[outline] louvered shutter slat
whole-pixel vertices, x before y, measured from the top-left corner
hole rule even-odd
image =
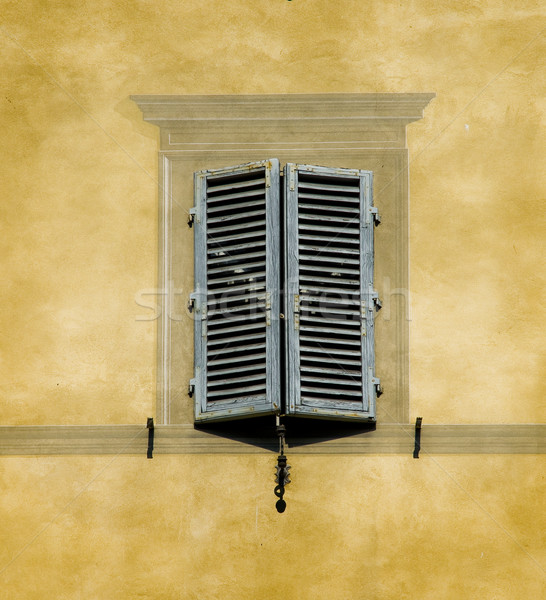
[[[358,315],[358,310],[355,310],[355,307],[346,307],[345,303],[342,308],[339,307],[334,303],[330,301],[328,302],[301,313],[300,320],[307,318],[312,318],[317,322],[327,322],[331,320],[337,322],[343,319],[356,319]],[[321,307],[328,307],[328,312],[330,316],[330,319],[316,315],[321,312]]]
[[[278,319],[270,317],[279,313],[279,271],[277,257],[279,253],[279,161],[272,160],[212,171],[203,171],[195,174],[195,282],[195,418],[197,422],[216,421],[274,412],[280,405],[279,374],[279,346],[280,332]]]
[[[318,183],[318,179],[315,182],[302,180],[298,183],[301,190],[310,189],[314,189],[327,192],[338,191],[345,193],[343,197],[345,201],[349,201],[353,197],[357,201],[359,201],[359,194],[352,185],[342,185],[328,184],[324,182]]]
[[[258,369],[260,369],[264,372],[260,373],[252,374],[242,377],[234,373],[232,378],[226,377],[219,379],[213,379],[209,375],[208,387],[211,388],[221,386],[223,387],[234,383],[238,385],[243,382],[252,382],[265,381],[265,366],[259,366]],[[247,368],[247,372],[254,369]],[[226,389],[221,391],[227,391]],[[210,394],[210,388],[209,391]]]
[[[215,409],[214,413],[217,420],[227,419],[236,417],[237,413],[233,414],[233,410],[227,409],[228,404],[237,403],[237,397],[245,397],[247,403],[251,401],[259,401],[266,392],[265,378],[263,381],[260,385],[246,386],[240,386],[229,389],[224,383],[222,391],[213,391],[209,390],[207,393],[208,401],[215,403]],[[218,417],[215,413],[219,411],[224,413],[223,417]],[[212,416],[211,418],[204,420],[212,420]],[[255,393],[260,391],[260,394]]]
[[[355,346],[360,347],[360,340],[344,340],[342,345],[339,340],[335,340],[331,337],[319,336],[306,336],[304,330],[304,333],[299,335],[300,344],[301,346],[301,342],[309,342],[317,344],[323,344],[326,348],[330,344],[334,344],[337,346]],[[307,352],[314,351],[314,347],[312,344],[308,344]],[[343,353],[344,351],[340,349],[338,353]],[[349,350],[347,347],[347,351]],[[359,356],[361,356],[359,352]]]
[[[265,353],[258,353],[254,354],[248,354],[238,360],[238,363],[242,366],[238,367],[233,367],[226,370],[232,372],[239,369],[243,371],[247,367],[243,364],[246,362],[254,362],[258,359],[265,358]],[[217,359],[210,361],[208,361],[207,365],[228,365],[233,364],[232,358],[226,358],[222,359]],[[218,373],[222,373],[219,370]]]
[[[372,300],[373,280],[373,221],[371,217],[372,173],[365,171],[288,164],[285,169],[285,200],[286,278],[285,309],[287,321],[286,349],[287,355],[287,414],[311,416],[369,421],[375,419],[375,386],[374,341]]]
[[[263,333],[258,332],[254,335],[246,333],[242,336],[234,336],[230,339],[232,343],[228,346],[221,340],[212,341],[209,345],[212,346],[216,345],[217,346],[223,344],[222,348],[214,348],[214,356],[221,356],[227,354],[233,356],[234,352],[241,353],[246,352],[250,349],[266,349],[266,343],[260,343],[244,344],[247,342],[256,342],[263,339]]]
[[[300,208],[316,211],[329,213],[333,213],[343,215],[359,215],[359,209],[350,207],[342,207],[331,204],[322,205],[317,202],[313,204],[300,203]]]
[[[224,299],[223,306],[227,306],[228,304],[237,303],[241,300],[245,301],[265,299],[265,292],[257,292],[255,293],[251,293],[240,295],[227,295]],[[215,300],[208,300],[207,303],[210,306],[217,306],[218,302]],[[209,314],[213,313],[216,309],[209,309]],[[223,309],[217,309],[221,311],[225,309]]]
[[[331,286],[322,286],[317,283],[310,284],[305,284],[302,280],[300,288],[302,292],[307,293],[332,293]],[[354,289],[346,288],[342,288],[339,284],[339,282],[336,282],[337,286],[337,294],[340,295],[350,296],[354,291]]]
[[[221,293],[226,293],[231,294],[235,292],[240,293],[248,291],[249,287],[247,284],[242,284],[238,285],[229,285],[221,287],[214,288],[214,293],[213,297],[216,298],[218,294]],[[265,290],[265,278],[259,280],[255,280],[253,283],[252,290],[255,291],[261,290]],[[207,303],[213,302],[214,304],[218,303],[216,299],[211,300],[207,300]]]
[[[329,242],[331,238],[327,236],[319,235],[310,235],[300,234],[300,240],[304,240],[311,242],[321,242],[315,246],[303,245],[301,247],[310,250],[316,250],[321,248],[323,242]],[[330,252],[337,254],[347,254],[358,255],[359,253],[358,249],[352,248],[331,248]],[[349,240],[345,243],[350,244],[357,244],[356,240]]]
[[[265,250],[262,244],[258,244],[260,245],[254,246],[254,250],[257,247],[261,247],[260,252],[255,252],[236,254],[232,254],[231,256],[215,258],[207,260],[207,265],[210,265],[209,270],[210,273],[210,268],[217,264],[225,265],[230,263],[234,263],[239,260],[243,257],[247,260],[256,258],[263,257]],[[230,252],[233,252],[233,249],[230,249]]]
[[[314,354],[320,353],[330,355],[331,349],[327,347],[327,343],[332,341],[324,337],[324,346],[320,345],[316,345],[313,347],[309,346],[309,352],[300,360],[305,361],[311,360]],[[349,348],[343,348],[342,354],[349,359],[355,358],[355,361],[351,363],[361,365],[361,354],[360,350],[353,350]],[[314,337],[312,338],[302,335],[299,340],[303,342],[310,341],[314,341],[318,338]],[[324,358],[320,359],[324,361]]]
[[[227,250],[231,253],[241,250],[254,249],[260,246],[265,246],[265,236],[260,240],[253,240],[252,242],[239,244],[234,238],[229,238],[226,242],[222,244],[223,248],[221,251],[219,248],[215,247],[211,244],[212,247],[207,250],[207,255],[221,255],[221,252],[224,252],[224,256]]]
[[[299,225],[299,229],[303,231],[323,233],[326,232],[330,234],[339,234],[344,237],[348,235],[353,237],[353,243],[357,243],[358,235],[358,228],[340,225],[339,227],[334,226],[313,224],[305,223],[306,219],[302,218]],[[322,222],[326,222],[327,220],[323,218]]]
[[[348,275],[354,275],[359,276],[360,272],[358,269],[352,269],[340,267],[333,265],[323,265],[323,268],[331,271],[331,275],[335,277],[342,273]],[[316,262],[323,262],[321,261],[314,261],[312,256],[300,255],[300,271],[307,271],[316,272]]]
[[[300,323],[308,322],[320,325],[327,324],[349,327],[356,327],[360,328],[360,324],[356,320],[356,313],[348,311],[347,313],[343,313],[337,318],[333,318],[338,315],[333,313],[332,309],[328,308],[329,317],[319,317],[315,315],[306,316],[300,315]],[[347,315],[351,319],[346,319]]]
[[[233,230],[234,226],[233,223],[228,224],[223,227],[215,227],[214,232],[215,236],[211,236],[211,242],[213,243],[219,240],[225,240],[221,237],[219,237],[215,234],[228,232],[230,234],[226,237],[229,239],[240,239],[233,235]],[[258,229],[260,233],[264,230],[265,226],[265,219],[261,221],[257,221],[250,219],[246,222],[237,223],[237,229]],[[253,235],[250,232],[246,235]]]
[[[243,255],[239,257],[227,257],[220,266],[215,267],[213,266],[208,268],[208,274],[210,282],[221,282],[233,280],[233,279],[248,278],[248,273],[256,273],[265,276],[265,260],[254,262],[250,262],[247,255]],[[213,276],[219,275],[232,274],[234,273],[238,276],[230,276],[226,278],[217,278]]]
[[[229,204],[225,205],[221,203],[217,206],[209,206],[208,211],[209,215],[213,215],[231,210],[235,210],[239,208],[241,204]],[[245,202],[245,208],[250,208],[259,207],[264,205],[264,201],[261,198],[257,200]]]
[[[352,331],[348,329],[319,326],[315,327],[302,325],[300,327],[300,331],[307,332],[315,332],[323,334],[327,333],[331,333],[337,336],[341,336],[360,337],[361,333],[360,326],[356,331]]]
[[[229,248],[231,244],[236,243],[241,240],[248,240],[252,238],[256,238],[261,239],[263,235],[263,229],[258,231],[253,232],[235,233],[232,231],[227,235],[219,237],[217,236],[209,241],[210,248]],[[226,231],[230,231],[229,227]],[[216,252],[212,249],[212,253]]]
[[[306,202],[312,200],[313,204],[317,203],[321,205],[328,203],[335,206],[337,203],[341,203],[339,209],[343,207],[356,208],[358,211],[359,201],[358,197],[352,198],[344,197],[340,195],[309,193],[300,192],[298,196]]]
[[[360,307],[360,302],[358,299],[346,298],[340,298],[336,292],[332,292],[332,293],[328,295],[318,296],[312,296],[304,294],[300,294],[300,302],[305,301],[327,305],[334,304],[341,304],[345,307],[357,306]],[[347,310],[351,310],[349,307]]]
[[[218,223],[222,223],[228,221],[233,221],[244,220],[252,223],[254,217],[259,216],[265,216],[265,210],[254,210],[256,211],[238,212],[234,212],[230,214],[217,217],[213,217],[208,219],[208,224],[210,225]]]
[[[209,318],[209,322],[218,316],[224,318],[237,317],[239,313],[243,312],[247,313],[249,309],[247,304],[243,306],[238,306],[226,308],[221,308],[209,310],[208,314]],[[260,302],[258,303],[252,304],[253,310],[262,309],[266,308],[264,302]]]
[[[253,187],[263,187],[265,184],[265,179],[257,177],[257,178],[249,180],[244,180],[239,182],[222,185],[215,185],[210,197],[214,197],[216,193],[217,194],[221,192],[234,190],[235,189],[239,189]],[[211,172],[208,180],[214,181],[217,177]],[[217,176],[220,177],[221,175]]]
[[[210,194],[208,198],[208,203],[215,206],[219,203],[224,203],[232,200],[238,204],[244,206],[246,205],[247,198],[256,197],[263,197],[263,184],[260,188],[244,191],[238,190],[233,193],[223,194]],[[212,178],[208,178],[210,182],[213,183]]]
[[[300,263],[301,263],[307,260],[314,262],[312,263],[321,262],[332,263],[335,265],[353,265],[360,266],[360,261],[352,258],[336,257],[335,258],[331,256],[325,257],[316,253],[321,249],[317,247],[310,248],[300,245],[299,251]],[[334,269],[334,271],[339,271],[339,269]],[[311,252],[307,252],[307,250],[311,250]],[[356,272],[358,272],[357,268]]]

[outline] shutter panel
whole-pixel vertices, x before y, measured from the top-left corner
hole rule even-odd
[[[195,291],[193,295],[195,310],[194,336],[195,340],[195,422],[224,420],[274,412],[280,405],[279,373],[280,331],[278,316],[280,311],[279,280],[279,165],[277,159],[217,170],[202,171],[195,174]]]
[[[374,351],[374,318],[376,294],[373,289],[373,242],[372,173],[367,171],[287,164],[285,170],[285,199],[286,279],[285,310],[287,322],[286,347],[288,376],[286,413],[295,415],[366,421],[375,421],[376,385]]]

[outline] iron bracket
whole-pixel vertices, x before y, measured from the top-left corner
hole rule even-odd
[[[415,442],[414,447],[413,458],[418,459],[421,446],[421,435],[422,417],[417,417],[415,425]]]
[[[154,418],[147,418],[148,439],[147,458],[152,459],[153,458],[154,436]]]

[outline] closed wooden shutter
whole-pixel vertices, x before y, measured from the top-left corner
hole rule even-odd
[[[286,340],[287,370],[287,413],[292,415],[368,421],[375,420],[376,386],[374,352],[374,319],[376,294],[373,288],[373,246],[374,210],[372,206],[372,173],[368,171],[288,164],[285,168],[285,233],[286,251],[285,260],[286,280],[285,309],[287,325]]]
[[[275,159],[223,169],[202,171],[195,174],[195,291],[193,295],[195,310],[195,418],[197,422],[224,420],[274,412],[280,407],[280,378],[279,373],[280,332],[278,316],[280,311],[279,223],[279,162]]]

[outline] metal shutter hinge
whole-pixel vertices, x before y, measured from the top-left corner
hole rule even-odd
[[[265,186],[266,188],[270,188],[271,186],[271,174],[270,170],[269,165],[267,165],[265,171]]]
[[[372,215],[373,221],[376,226],[380,224],[381,222],[381,218],[378,212],[378,208],[376,207],[372,207],[369,209]]]
[[[189,213],[188,220],[187,222],[189,227],[192,228],[194,222],[198,222],[197,218],[196,207],[193,207],[189,209]]]
[[[367,334],[366,331],[367,325],[366,320],[367,316],[366,313],[367,303],[364,299],[361,302],[361,334],[364,338]]]
[[[197,303],[198,298],[198,294],[195,292],[193,292],[189,294],[189,300],[187,306],[189,312],[192,313],[194,310],[196,314],[200,312],[200,306],[198,302]]]
[[[377,291],[372,290],[368,293],[371,300],[368,304],[368,309],[371,313],[375,307],[376,312],[382,308],[382,303],[380,299],[379,300],[379,295]],[[363,318],[365,315],[365,310],[366,302],[362,301],[361,306],[361,313]]]
[[[265,301],[266,299],[266,326],[270,326],[271,324],[271,302],[270,293],[268,292],[267,291]]]
[[[294,297],[294,328],[299,331],[300,323],[300,299],[299,294],[295,294]]]
[[[204,306],[201,310],[201,315],[202,323],[201,321],[202,331],[202,336],[203,338],[207,337],[207,324],[206,320],[207,316],[207,310]]]
[[[295,189],[295,172],[292,170],[290,170],[289,175],[289,187],[290,191],[294,191]]]
[[[192,398],[195,392],[195,379],[191,379],[189,383],[188,390],[188,395],[191,399]]]
[[[371,382],[372,380],[372,385],[374,385],[376,389],[376,396],[378,397],[382,395],[383,391],[383,389],[380,383],[380,379],[376,377],[372,377]]]
[[[379,297],[378,292],[374,290],[371,295],[372,300],[376,310],[380,310],[382,307],[382,303]]]

